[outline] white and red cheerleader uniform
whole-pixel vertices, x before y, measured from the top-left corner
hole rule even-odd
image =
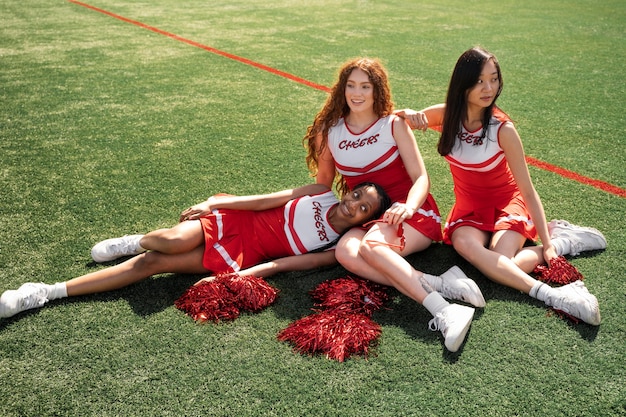
[[[512,230],[535,242],[538,236],[520,191],[513,177],[500,144],[499,131],[509,119],[504,115],[497,118],[492,116],[486,135],[482,138],[483,127],[472,133],[462,126],[451,153],[445,156],[450,168],[454,184],[455,202],[448,216],[444,229],[444,243],[451,244],[451,235],[459,226],[471,226],[484,231],[491,232],[502,230]]]
[[[350,189],[362,182],[373,182],[382,186],[393,202],[404,203],[413,184],[401,158],[393,133],[393,122],[397,116],[392,115],[379,119],[361,133],[352,132],[343,119],[340,119],[337,125],[329,129],[328,144],[338,172],[342,174]],[[426,200],[410,219],[406,219],[404,222],[434,241],[442,241],[441,220],[439,210],[433,197],[429,192]]]
[[[322,248],[339,237],[340,233],[333,228],[328,220],[329,210],[340,202],[331,190],[322,193],[300,197],[289,201],[286,205],[262,211],[217,209],[210,214],[200,218],[204,233],[205,247],[203,258],[203,265],[207,270],[215,272],[236,272],[268,260],[305,253]]]

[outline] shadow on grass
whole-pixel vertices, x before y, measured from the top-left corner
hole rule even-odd
[[[152,276],[143,280],[120,289],[108,292],[76,297],[76,301],[80,300],[99,301],[109,301],[113,299],[125,299],[136,315],[146,317],[162,311],[173,306],[175,300],[179,297],[191,286],[205,275],[181,274],[165,273]],[[104,266],[108,267],[117,265],[131,258],[125,257],[111,262],[99,264],[92,262],[86,265],[88,267]],[[64,299],[70,302],[72,300]]]
[[[495,300],[534,305],[546,312],[546,319],[559,319],[578,332],[583,340],[592,341],[597,337],[599,327],[589,325],[581,321],[577,323],[565,317],[560,317],[542,302],[518,291],[493,282],[461,257],[449,245],[435,244],[425,251],[411,255],[407,259],[412,266],[418,270],[435,275],[441,274],[454,265],[458,266],[472,279],[478,284],[487,302]],[[351,275],[340,265],[318,269],[283,273],[267,278],[267,282],[280,291],[277,302],[270,307],[277,318],[294,321],[313,313],[314,303],[309,293],[322,282]],[[205,275],[161,274],[114,292],[90,296],[94,300],[102,299],[107,300],[113,297],[126,299],[135,313],[141,316],[148,316],[171,307],[176,299],[188,288]],[[428,341],[441,336],[439,332],[429,331],[428,322],[432,318],[425,308],[392,288],[387,288],[390,299],[383,309],[375,313],[374,319],[383,326],[394,326],[402,328],[413,338]],[[454,354],[444,349],[444,359],[451,362],[456,361],[462,352],[463,348]],[[477,307],[473,321],[479,320],[486,311]]]
[[[583,322],[577,323],[568,318],[554,317],[558,315],[543,303],[519,291],[500,285],[488,279],[479,271],[461,257],[449,246],[435,244],[425,251],[406,257],[410,264],[418,270],[435,275],[441,274],[454,265],[458,266],[472,279],[478,284],[487,302],[494,300],[533,305],[546,312],[546,320],[555,319],[563,321],[565,325],[577,331],[582,339],[591,342],[597,337],[599,327],[589,325]],[[308,293],[323,281],[334,279],[349,275],[348,271],[340,267],[284,274],[267,279],[270,283],[281,290],[279,301],[271,308],[278,317],[293,320],[312,314],[313,302]],[[432,343],[433,338],[437,338],[442,342],[443,360],[452,363],[456,362],[462,354],[464,345],[455,353],[447,351],[443,346],[443,339],[440,333],[431,331],[428,325],[431,317],[424,307],[390,287],[388,293],[390,297],[384,308],[374,314],[374,320],[382,326],[391,326],[402,328],[410,337]],[[478,321],[486,313],[484,309],[476,308],[474,321]],[[471,326],[467,338],[471,338]]]
[[[88,301],[103,302],[119,299],[125,299],[136,315],[146,317],[162,311],[173,306],[175,300],[179,297],[204,275],[160,274],[115,291],[54,301],[50,302],[50,307],[61,304]],[[290,321],[294,321],[313,313],[314,305],[309,293],[324,281],[343,277],[350,274],[341,265],[319,269],[278,274],[267,279],[268,283],[280,290],[277,302],[270,307],[277,318]],[[434,244],[428,250],[406,257],[410,264],[418,270],[437,276],[456,264],[478,284],[487,302],[494,300],[531,304],[546,310],[546,316],[557,315],[544,304],[518,291],[497,284],[489,280],[476,269],[457,254],[449,245]],[[388,288],[389,300],[383,308],[374,314],[374,320],[382,326],[393,326],[401,328],[411,337],[429,342],[438,337],[443,342],[440,333],[429,330],[428,322],[432,318],[425,308],[392,288]],[[597,336],[600,327],[588,325],[582,322],[578,324],[567,318],[559,318],[580,334],[581,338],[592,342]],[[40,309],[34,309],[0,321],[0,331],[8,324],[27,315],[36,314]],[[455,363],[462,353],[463,347],[456,353],[447,352],[442,343],[444,361]],[[474,321],[479,320],[484,313],[484,309],[476,309]],[[129,258],[124,258],[103,265],[111,266],[122,262]],[[99,264],[91,262],[87,267],[94,267]]]
[[[61,299],[48,302],[43,308],[53,308],[60,305],[88,302],[107,302],[120,299],[125,299],[135,314],[142,317],[146,317],[162,311],[173,306],[176,299],[182,295],[184,291],[204,276],[180,274],[159,274],[117,290],[94,294]],[[12,317],[0,320],[0,331],[10,323],[21,319],[27,316],[38,314],[42,308],[37,308],[19,313]],[[92,268],[101,265],[109,267],[123,262],[130,258],[126,257],[118,260],[102,264],[98,264],[93,261],[86,266]]]

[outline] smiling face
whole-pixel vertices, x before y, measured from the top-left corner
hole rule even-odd
[[[500,89],[500,80],[498,70],[493,60],[489,59],[485,63],[482,69],[478,80],[475,85],[467,90],[467,103],[468,107],[474,106],[480,108],[486,108],[490,106],[497,97]]]
[[[356,67],[350,74],[345,85],[345,98],[351,112],[356,112],[373,111],[374,103],[374,86],[366,72]]]
[[[341,200],[336,211],[337,221],[345,224],[349,227],[362,225],[376,217],[380,211],[381,207],[381,197],[374,186],[366,185],[367,186],[358,187],[345,195]]]

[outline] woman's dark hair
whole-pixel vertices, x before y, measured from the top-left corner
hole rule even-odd
[[[483,139],[486,132],[495,107],[495,103],[503,88],[503,82],[500,67],[496,57],[491,53],[480,47],[474,47],[464,52],[457,61],[450,80],[446,100],[446,107],[443,122],[442,131],[438,145],[438,151],[440,155],[444,156],[449,154],[454,146],[456,137],[467,111],[467,91],[477,84],[482,70],[486,62],[490,60],[495,64],[500,82],[499,88],[491,105],[485,109],[482,120],[483,130]]]
[[[375,188],[379,197],[380,207],[367,221],[369,221],[380,218],[386,210],[390,207],[392,203],[390,197],[380,185],[376,183],[370,182],[363,182],[356,185],[352,190],[353,191],[363,188],[371,187]]]
[[[380,205],[379,209],[370,216],[364,223],[380,218],[386,210],[390,207],[392,203],[390,198],[383,188],[379,184],[371,182],[363,182],[356,185],[351,191],[354,191],[358,189],[372,187],[376,189],[379,199]],[[337,238],[323,246],[310,252],[313,253],[322,252],[335,246],[340,239],[347,230],[346,230],[337,237]]]

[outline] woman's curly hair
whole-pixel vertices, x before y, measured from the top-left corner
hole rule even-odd
[[[373,86],[374,102],[374,112],[380,117],[388,116],[393,112],[394,104],[392,100],[387,71],[379,60],[374,58],[355,58],[343,64],[339,71],[338,78],[331,90],[322,109],[317,114],[312,125],[307,128],[307,132],[303,139],[303,144],[307,151],[306,162],[312,177],[316,176],[318,172],[318,157],[327,145],[329,129],[337,125],[340,119],[348,115],[350,110],[345,97],[345,92],[347,81],[353,70],[359,69],[366,73]],[[341,175],[336,173],[335,179],[337,192],[343,196],[348,190],[347,184]],[[321,145],[318,150],[316,143],[317,135],[322,135]]]

